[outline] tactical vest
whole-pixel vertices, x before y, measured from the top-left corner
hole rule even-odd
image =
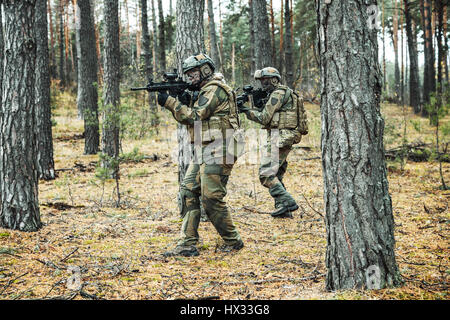
[[[236,95],[233,89],[221,81],[213,80],[205,84],[204,88],[214,85],[218,86],[225,90],[229,98],[216,108],[216,111],[206,120],[202,120],[202,143],[207,144],[215,140],[214,132],[220,131],[222,133],[222,137],[225,141],[226,135],[226,130],[231,129],[238,130],[240,126],[236,100]],[[191,138],[191,142],[194,142],[194,127],[189,125],[188,130]]]
[[[295,130],[299,131],[302,135],[306,135],[308,131],[307,117],[304,109],[302,96],[288,87],[283,85],[279,85],[277,89],[281,89],[285,91],[285,94],[282,101],[282,105],[279,110],[275,112],[269,124],[264,128],[269,129],[288,129]]]

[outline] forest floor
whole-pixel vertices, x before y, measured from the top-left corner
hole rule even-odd
[[[75,97],[69,94],[60,94],[55,99],[54,151],[58,178],[52,181],[40,181],[39,192],[42,227],[38,232],[27,233],[0,228],[0,299],[284,299],[448,299],[449,253],[449,191],[440,190],[439,164],[435,161],[416,162],[408,161],[402,166],[398,161],[388,161],[388,174],[395,222],[396,258],[405,283],[401,287],[381,290],[328,292],[325,288],[325,272],[326,233],[323,215],[323,186],[320,155],[320,113],[318,105],[307,105],[311,131],[289,156],[289,166],[284,182],[301,206],[292,219],[274,219],[268,214],[273,208],[273,201],[258,181],[258,165],[238,161],[229,180],[227,200],[234,221],[246,246],[237,253],[223,253],[216,250],[222,241],[209,221],[200,223],[200,256],[191,258],[179,257],[163,257],[162,253],[174,247],[179,235],[181,222],[177,206],[177,164],[171,155],[177,144],[169,141],[175,129],[175,122],[168,113],[163,113],[160,134],[123,139],[123,152],[145,157],[132,157],[120,167],[120,208],[115,207],[117,200],[114,179],[103,182],[95,176],[98,156],[84,155],[83,122],[77,119]],[[386,120],[386,150],[401,143],[404,119],[407,124],[408,142],[434,142],[434,129],[428,125],[428,121],[396,106],[382,105],[382,113]],[[450,163],[443,163],[443,173],[450,184]]]

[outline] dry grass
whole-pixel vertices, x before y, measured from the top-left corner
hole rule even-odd
[[[99,157],[82,155],[84,140],[77,138],[84,126],[76,117],[73,101],[66,97],[70,102],[57,109],[57,125],[54,129],[56,169],[60,169],[58,178],[53,181],[41,181],[39,189],[41,216],[44,226],[40,231],[29,234],[0,228],[0,299],[93,299],[173,299],[177,298],[264,299],[448,299],[449,252],[448,247],[449,230],[448,191],[441,191],[437,164],[429,162],[417,163],[408,162],[404,171],[390,169],[389,177],[396,227],[396,255],[401,272],[406,280],[404,286],[399,288],[370,291],[327,292],[324,287],[326,236],[324,222],[320,214],[323,210],[321,159],[303,160],[320,157],[320,118],[318,106],[307,105],[313,129],[311,134],[299,145],[312,147],[311,152],[297,147],[291,154],[285,183],[301,206],[292,219],[276,220],[264,213],[273,209],[273,202],[268,193],[259,183],[257,165],[236,164],[229,182],[227,201],[245,244],[241,252],[225,254],[215,251],[221,240],[209,222],[200,223],[200,256],[195,258],[164,258],[161,254],[173,246],[179,235],[180,223],[176,200],[177,186],[177,167],[170,155],[173,147],[166,140],[174,128],[174,121],[168,120],[169,126],[163,127],[159,136],[137,140],[124,140],[124,153],[136,147],[146,155],[158,154],[158,160],[147,159],[137,163],[122,164],[120,185],[122,194],[121,208],[115,208],[114,181],[107,181],[104,188],[95,176],[95,163]],[[82,290],[69,290],[71,269],[76,266],[80,268]],[[383,114],[395,123],[403,117],[395,106],[383,106]],[[449,166],[445,163],[444,170],[448,178]],[[423,121],[409,113],[411,119]]]

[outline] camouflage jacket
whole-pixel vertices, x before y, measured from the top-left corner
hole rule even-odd
[[[220,132],[225,147],[226,135],[226,131],[231,129],[235,130],[239,128],[239,122],[234,91],[225,83],[221,77],[215,76],[200,89],[197,99],[189,106],[183,104],[177,99],[170,96],[167,100],[164,107],[171,111],[174,117],[179,123],[187,125],[192,144],[198,137],[194,137],[194,125],[196,121],[201,122],[201,131],[202,145],[205,146],[216,140]]]
[[[264,129],[279,129],[280,138],[279,141],[279,147],[288,147],[300,142],[301,138],[301,134],[296,130],[298,122],[297,120],[298,115],[291,89],[283,85],[279,85],[270,95],[267,102],[262,110],[254,109],[250,109],[246,114],[248,119],[261,124]]]

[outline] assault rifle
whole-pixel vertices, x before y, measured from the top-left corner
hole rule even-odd
[[[243,104],[249,100],[249,96],[251,95],[255,106],[258,110],[262,110],[264,107],[268,99],[268,95],[266,91],[260,88],[258,89],[254,89],[252,85],[247,85],[243,87],[244,94],[237,96],[237,103],[239,110],[243,105]]]
[[[188,83],[179,78],[175,68],[173,73],[164,73],[163,77],[165,81],[161,82],[153,82],[153,79],[149,79],[149,83],[144,87],[140,87],[130,88],[130,90],[135,91],[142,90],[146,90],[149,92],[165,92],[167,91],[179,94],[183,92],[187,89],[194,91],[194,89],[191,84]]]

